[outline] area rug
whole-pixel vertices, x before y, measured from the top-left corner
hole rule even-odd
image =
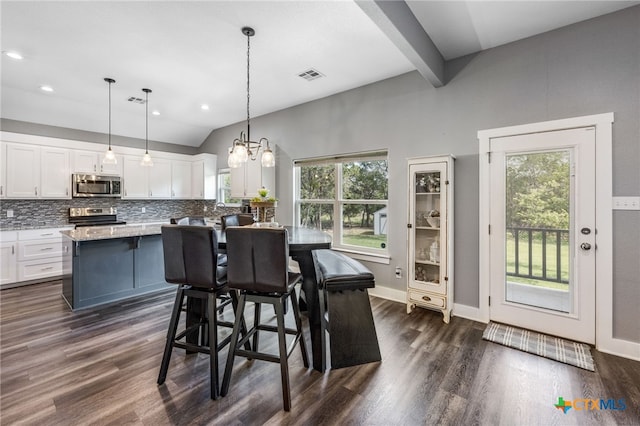
[[[588,345],[515,327],[493,322],[490,322],[483,333],[483,339],[526,352],[544,357],[591,371],[595,371],[593,359]]]

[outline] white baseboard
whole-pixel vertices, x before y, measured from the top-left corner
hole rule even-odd
[[[481,314],[480,308],[468,306],[469,305],[455,304],[454,302],[452,316],[459,317],[479,322],[487,323],[488,322],[483,320],[483,316]]]
[[[633,342],[621,339],[611,338],[613,339],[606,339],[605,341],[597,342],[596,347],[598,351],[638,361],[640,361],[640,343]]]
[[[406,291],[393,289],[387,287],[378,286],[368,289],[368,293],[372,296],[381,298],[401,303],[406,303]]]

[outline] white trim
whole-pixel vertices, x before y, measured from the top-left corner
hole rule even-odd
[[[592,126],[596,127],[596,227],[598,234],[596,264],[596,299],[598,300],[596,314],[596,348],[601,351],[632,359],[640,359],[640,343],[613,338],[613,272],[612,259],[613,247],[612,230],[612,124],[614,120],[613,112],[594,115],[478,131],[479,147],[479,273],[479,321],[488,322],[489,318],[489,240],[487,231],[489,223],[489,166],[487,160],[491,138]]]
[[[363,252],[360,252],[347,249],[342,246],[332,247],[332,250],[342,252],[346,254],[350,257],[354,259],[366,261],[374,263],[386,264],[390,264],[390,256],[386,255],[381,255]]]
[[[453,306],[452,316],[457,317],[468,319],[474,321],[485,323],[488,323],[488,319],[486,322],[481,315],[481,310],[482,309],[466,305],[454,303]]]
[[[372,296],[401,303],[406,306],[406,291],[394,289],[387,287],[377,286],[369,289],[368,293]]]

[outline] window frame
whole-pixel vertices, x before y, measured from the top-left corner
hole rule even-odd
[[[378,249],[344,244],[342,242],[344,232],[343,213],[343,206],[351,204],[370,204],[389,207],[388,192],[386,199],[350,199],[344,198],[343,192],[343,165],[350,162],[385,161],[389,166],[388,151],[380,151],[350,154],[308,159],[294,160],[293,164],[294,184],[294,194],[293,199],[294,219],[297,226],[301,226],[301,204],[320,204],[333,206],[333,236],[332,249],[347,252],[357,258],[382,263],[389,263],[389,245],[388,234],[385,248]],[[300,168],[306,166],[318,166],[320,165],[333,165],[335,170],[334,189],[334,197],[326,199],[300,199],[301,185],[301,177]],[[387,190],[389,182],[389,177],[387,173]]]

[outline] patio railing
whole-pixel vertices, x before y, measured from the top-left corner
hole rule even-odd
[[[568,247],[569,230],[535,228],[513,227],[507,227],[506,231],[512,235],[514,239],[515,270],[511,271],[507,270],[507,275],[512,276],[532,279],[563,283],[568,283],[568,280],[562,278],[562,269],[563,261],[568,265],[568,254],[564,254],[567,259],[563,259],[563,242]],[[541,264],[534,265],[534,241],[540,241],[541,247]],[[550,250],[555,257],[555,268],[549,266],[547,260],[547,255]],[[527,251],[526,255],[521,253],[520,241],[526,238],[527,243],[526,245]],[[541,269],[541,275],[534,274],[534,269]]]

